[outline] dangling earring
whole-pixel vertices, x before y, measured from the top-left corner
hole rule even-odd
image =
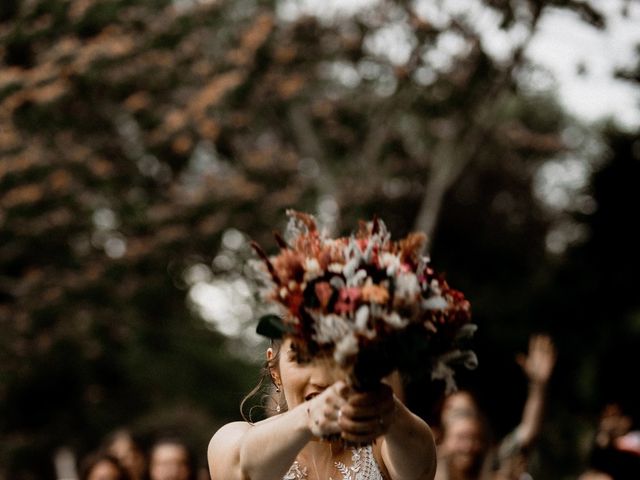
[[[276,409],[276,413],[281,413],[281,409],[280,400],[281,400],[280,395],[278,397]],[[276,387],[275,391],[279,394],[281,391],[280,385],[276,383],[275,385]]]

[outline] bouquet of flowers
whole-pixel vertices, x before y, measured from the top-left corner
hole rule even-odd
[[[320,357],[330,357],[347,372],[355,388],[365,389],[394,370],[431,372],[431,377],[446,380],[448,390],[454,388],[452,363],[462,363],[468,368],[475,368],[477,361],[474,352],[464,349],[462,340],[474,333],[475,327],[471,322],[470,305],[462,293],[449,287],[448,283],[429,266],[429,258],[422,255],[426,237],[420,233],[412,233],[402,240],[393,241],[384,223],[378,219],[361,223],[358,232],[349,237],[328,238],[319,230],[313,216],[295,211],[287,211],[290,220],[285,238],[275,234],[281,251],[270,258],[256,243],[252,244],[262,260],[254,263],[265,275],[264,298],[280,306],[280,314],[264,315],[259,322],[257,332],[272,339],[289,336],[293,339],[300,362]]]

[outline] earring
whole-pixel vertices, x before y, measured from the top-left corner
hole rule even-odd
[[[281,389],[280,391],[280,386],[278,385],[276,385],[276,392],[279,393],[280,393]]]
[[[276,407],[276,413],[280,413],[281,411],[281,406],[278,404]]]

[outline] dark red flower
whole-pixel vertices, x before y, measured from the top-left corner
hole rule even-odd
[[[336,314],[344,314],[354,312],[356,308],[357,304],[360,299],[361,295],[360,289],[355,287],[347,287],[340,290],[338,300],[335,305],[334,309]]]

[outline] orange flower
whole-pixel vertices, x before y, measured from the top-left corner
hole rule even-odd
[[[291,250],[283,250],[281,254],[274,258],[272,262],[276,272],[282,284],[286,285],[292,280],[298,283],[303,282],[304,272],[304,268],[303,263],[305,258],[303,254],[299,252]]]
[[[372,284],[373,283],[367,283],[362,287],[361,294],[364,301],[373,303],[382,304],[386,304],[389,299],[389,293],[387,289],[381,286]]]

